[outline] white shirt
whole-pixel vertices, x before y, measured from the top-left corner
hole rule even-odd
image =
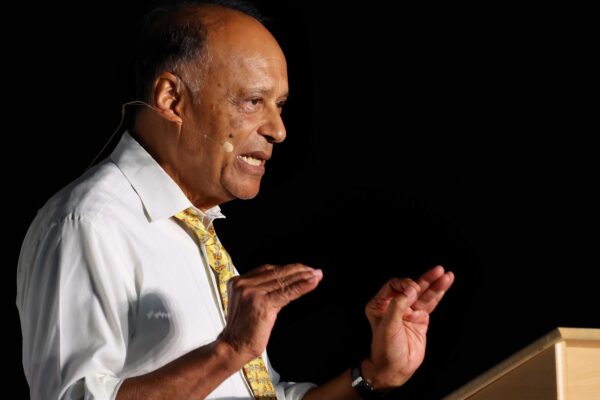
[[[55,195],[39,211],[26,235],[19,258],[17,280],[17,300],[23,336],[23,365],[33,399],[114,399],[120,385],[125,378],[153,371],[194,349],[214,341],[225,326],[214,275],[198,246],[196,236],[172,216],[192,205],[180,188],[140,144],[126,132],[111,156]],[[253,396],[241,371],[227,378],[207,399],[249,399]],[[271,368],[265,352],[264,356],[277,391],[278,399],[298,400],[314,385],[307,383],[296,384],[279,382],[279,375]],[[205,214],[207,222],[222,215],[216,206]]]

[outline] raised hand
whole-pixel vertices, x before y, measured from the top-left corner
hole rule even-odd
[[[421,364],[424,357],[426,345],[426,335],[428,327],[430,313],[434,310],[454,281],[454,274],[450,272],[445,272],[443,266],[436,266],[423,274],[416,282],[408,278],[401,279],[395,278],[388,281],[371,301],[366,305],[366,314],[371,326],[373,336],[370,357],[362,362],[362,372],[365,378],[371,382],[375,389],[386,390],[400,386],[406,382]]]
[[[283,266],[264,265],[243,275],[232,278],[228,283],[229,307],[226,327],[219,337],[233,347],[236,353],[240,355],[242,364],[262,354],[265,349],[278,314],[281,309],[292,301],[315,289],[323,277],[321,270],[317,270],[301,264],[291,264]]]

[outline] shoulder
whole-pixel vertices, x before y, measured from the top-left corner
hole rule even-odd
[[[69,221],[101,226],[105,221],[124,222],[136,215],[143,214],[143,208],[139,198],[124,175],[113,162],[106,160],[85,173],[79,178],[52,196],[38,212],[32,224],[42,229]]]
[[[123,246],[124,238],[130,237],[130,227],[135,220],[143,220],[145,216],[140,200],[126,178],[115,164],[107,160],[92,169],[50,198],[38,212],[30,226],[23,241],[19,257],[17,279],[19,287],[25,287],[35,274],[42,276],[55,274],[58,270],[82,270],[99,268],[105,273],[109,268],[116,268],[115,259],[124,260],[131,255],[132,250]],[[119,263],[119,270],[126,269],[127,262]],[[107,268],[102,269],[106,263]]]
[[[147,220],[141,201],[127,179],[116,165],[111,160],[106,160],[88,171],[79,178],[61,190],[49,199],[43,207],[39,209],[36,216],[30,225],[21,247],[21,257],[31,256],[45,243],[62,241],[68,236],[84,235],[116,240],[120,237],[127,235],[129,228],[134,222]]]

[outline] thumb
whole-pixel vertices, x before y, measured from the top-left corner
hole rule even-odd
[[[416,301],[418,297],[418,292],[415,287],[411,285],[407,285],[402,292],[395,296],[390,303],[388,310],[382,320],[382,322],[392,328],[403,323],[405,314]]]
[[[406,288],[414,288],[417,292],[420,290],[420,286],[410,278],[406,278],[402,279],[398,278],[393,278],[387,282],[376,295],[367,305],[365,309],[367,317],[372,325],[383,318],[387,313],[391,302],[404,292]]]

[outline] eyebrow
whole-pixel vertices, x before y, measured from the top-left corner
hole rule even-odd
[[[246,90],[251,93],[268,94],[272,93],[272,89],[263,86],[259,86],[257,87],[253,87]],[[287,99],[289,96],[289,91],[288,91],[283,94],[284,95],[279,96],[279,98]]]

